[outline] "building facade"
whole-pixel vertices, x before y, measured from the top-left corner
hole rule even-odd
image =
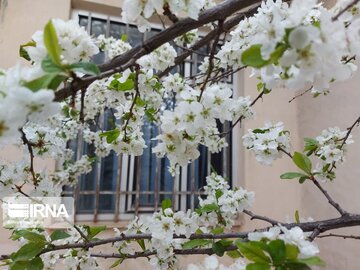
[[[296,93],[283,89],[275,89],[254,106],[257,115],[255,120],[249,120],[234,130],[231,140],[231,151],[216,157],[212,157],[204,152],[200,161],[182,173],[182,178],[174,179],[172,184],[168,187],[169,179],[163,171],[164,166],[161,161],[152,159],[150,154],[143,160],[126,157],[119,158],[113,157],[100,163],[97,173],[83,186],[67,192],[78,197],[78,223],[95,224],[106,224],[110,230],[104,234],[112,234],[111,227],[123,228],[135,214],[151,212],[157,209],[157,205],[161,198],[170,196],[178,209],[193,208],[196,203],[196,192],[199,188],[204,177],[201,173],[210,170],[209,164],[221,167],[221,171],[232,179],[232,186],[241,186],[248,190],[255,191],[256,199],[252,212],[279,220],[294,219],[294,214],[297,209],[304,218],[311,217],[317,220],[337,216],[320,192],[310,183],[299,185],[296,181],[280,180],[279,174],[296,169],[289,159],[278,160],[270,167],[260,165],[252,154],[244,151],[241,141],[242,134],[249,128],[255,128],[263,125],[264,121],[283,121],[286,127],[291,133],[292,147],[294,151],[303,149],[303,137],[315,137],[324,129],[330,126],[338,126],[342,129],[347,129],[360,114],[358,103],[360,96],[357,86],[360,82],[360,76],[356,75],[350,82],[334,84],[330,95],[313,99],[311,95],[305,95],[289,103]],[[118,35],[127,34],[132,42],[139,42],[146,37],[137,35],[132,27],[121,23],[121,0],[1,0],[0,21],[0,68],[7,68],[22,60],[18,56],[19,45],[28,42],[35,31],[41,29],[50,18],[73,19],[77,20],[93,34]],[[350,212],[359,212],[358,179],[360,172],[358,152],[360,154],[360,129],[355,129],[353,134],[355,142],[347,153],[347,161],[338,168],[337,179],[332,183],[325,184],[325,188]],[[357,255],[360,245],[356,240],[340,240],[335,238],[317,239],[321,252],[320,256],[327,262],[326,269],[332,270],[343,269],[357,269],[360,259]],[[235,75],[229,81],[233,86],[235,95],[256,97],[256,80],[249,77],[249,70]],[[17,248],[15,243],[9,240],[10,232],[0,227],[0,254],[9,253]],[[257,221],[250,221],[245,217],[239,217],[237,230],[246,231],[265,224]],[[134,261],[127,261],[118,269],[144,269],[145,258]],[[13,147],[7,147],[0,152],[1,159],[16,160],[19,155]],[[35,164],[38,169],[44,167],[53,168],[57,165],[50,160],[36,160]],[[191,58],[183,69],[189,75],[200,60]],[[153,31],[146,35],[153,35],[160,27],[160,22],[153,19]],[[360,229],[353,228],[340,231],[349,234],[360,234]],[[197,257],[188,256],[181,260],[183,265],[188,261],[195,261]],[[154,183],[141,179],[157,179]],[[110,179],[107,183],[101,182],[103,178]],[[102,262],[104,267],[112,262]],[[157,132],[149,126],[149,132]],[[83,145],[77,142],[76,146]]]

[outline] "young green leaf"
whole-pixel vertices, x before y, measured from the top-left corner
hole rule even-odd
[[[194,248],[208,245],[212,243],[212,240],[202,239],[193,239],[189,241],[184,243],[182,247],[184,248],[182,249],[190,249]]]
[[[137,240],[137,242],[143,251],[147,250],[146,249],[145,243],[144,239],[141,239]]]
[[[30,261],[27,265],[27,268],[25,269],[32,270],[43,270],[44,266],[44,264],[41,258],[40,257],[36,257]]]
[[[31,231],[25,230],[21,230],[16,232],[17,235],[26,239],[30,242],[46,242],[46,239],[44,235],[36,233]]]
[[[293,161],[296,165],[299,168],[308,174],[311,174],[312,166],[310,159],[305,155],[301,153],[297,152],[295,152],[293,156]]]
[[[295,219],[296,223],[298,223],[299,225],[300,221],[300,217],[299,212],[297,209],[295,212]]]
[[[274,264],[279,265],[277,264],[282,264],[286,259],[286,247],[284,241],[283,241],[279,239],[271,241],[267,244],[268,250]]]
[[[253,242],[243,242],[239,241],[236,243],[242,255],[246,257],[248,260],[263,264],[267,264],[271,262],[270,258],[267,256],[265,254],[263,250],[257,246],[253,244],[251,243]]]
[[[87,227],[88,234],[87,237],[90,241],[92,239],[101,232],[105,230],[106,230],[107,227],[105,226],[92,226],[90,227],[91,226]]]
[[[213,252],[218,256],[221,257],[223,256],[225,252],[225,248],[226,248],[221,241],[219,241],[214,243],[213,242],[212,248]]]
[[[29,242],[21,247],[18,251],[12,254],[11,255],[11,259],[14,261],[25,261],[29,260],[33,258],[41,252],[44,248],[46,244],[45,242]]]
[[[27,43],[20,46],[19,51],[19,56],[29,61],[31,61],[30,57],[28,53],[25,48],[28,47],[34,47],[36,46],[36,42],[32,40],[32,41],[27,42]]]
[[[110,268],[114,268],[118,266],[124,261],[125,257],[123,258],[121,258],[115,261],[110,267]]]
[[[53,62],[51,58],[47,57],[42,61],[41,66],[43,70],[44,71],[48,73],[60,73],[64,71],[64,68],[61,66]]]
[[[112,143],[120,136],[120,130],[118,129],[114,129],[112,130],[106,131],[100,134],[99,136],[102,137],[106,137],[106,139],[107,143],[111,144]]]
[[[265,263],[251,263],[246,266],[246,270],[270,270],[271,268],[271,266],[269,264]]]
[[[35,92],[41,89],[51,89],[56,90],[57,88],[60,84],[62,82],[67,78],[65,76],[59,75],[55,73],[49,73],[31,81],[25,82],[22,84],[26,87]]]
[[[286,258],[289,260],[293,260],[297,259],[299,252],[299,251],[298,247],[294,245],[286,244]]]
[[[61,61],[60,57],[61,53],[61,49],[58,40],[55,28],[51,20],[45,25],[44,32],[44,43],[47,50],[49,56],[55,64],[61,66]]]
[[[87,75],[96,75],[100,74],[100,70],[96,64],[91,62],[78,62],[80,63],[76,63],[72,64],[69,66],[71,70],[83,73]]]
[[[164,210],[168,208],[171,208],[172,203],[171,199],[166,199],[162,201],[162,210]]]
[[[269,61],[263,59],[261,55],[261,46],[263,45],[258,44],[257,45],[253,45],[242,53],[241,60],[244,65],[249,66],[256,68],[260,68],[269,64]]]
[[[239,251],[237,250],[231,250],[233,251],[228,251],[227,250],[226,255],[233,259],[236,259],[242,257]]]
[[[215,211],[219,210],[219,206],[215,204],[209,204],[202,206],[200,209],[202,213],[206,213]]]
[[[301,173],[293,172],[288,172],[286,173],[285,173],[281,175],[280,176],[281,179],[291,179],[303,177],[309,177],[306,175]]]
[[[298,262],[303,263],[307,265],[324,266],[325,266],[324,260],[323,262],[319,257],[309,257],[311,258],[299,259],[297,260]]]
[[[55,232],[54,230],[50,236],[51,240],[53,241],[63,239],[70,237],[70,235],[63,230],[55,230]]]

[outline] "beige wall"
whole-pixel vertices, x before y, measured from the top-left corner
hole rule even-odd
[[[324,97],[314,98],[308,95],[298,99],[298,116],[299,134],[301,138],[306,137],[314,137],[324,129],[331,126],[338,126],[343,130],[352,125],[360,114],[360,105],[359,107],[360,95],[359,87],[360,81],[360,75],[358,72],[351,81],[340,83],[335,83],[330,94]],[[360,144],[360,128],[355,128],[352,134],[355,142],[349,149],[346,156],[346,162],[338,167],[337,171],[337,179],[330,183],[323,184],[324,186],[334,198],[345,209],[356,214],[360,212],[359,182],[360,170],[359,162]],[[328,263],[329,269],[358,269],[360,262],[359,252],[360,248],[360,242],[356,240],[345,240],[333,238],[318,240],[323,255]],[[301,187],[302,191],[301,200],[303,207],[303,214],[306,216],[311,216],[318,219],[338,216],[337,212],[332,208],[311,183],[307,183]],[[337,231],[347,234],[360,235],[360,228],[349,228],[351,229]]]
[[[19,60],[18,53],[20,44],[23,44],[31,40],[32,34],[36,31],[43,28],[47,21],[52,18],[59,18],[68,19],[70,15],[70,0],[9,0],[5,11],[3,20],[0,24],[0,68],[6,68],[15,64]]]
[[[7,68],[12,66],[21,61],[18,55],[19,53],[19,46],[31,40],[31,37],[35,31],[42,29],[49,19],[54,18],[59,18],[68,19],[70,14],[70,0],[9,0],[3,15],[4,16],[0,22],[0,68]],[[17,244],[9,239],[11,233],[0,226],[0,254],[7,254],[17,249]],[[0,152],[0,161],[14,161],[19,159],[19,155],[18,150],[12,147],[7,147]],[[43,168],[44,166],[50,168],[54,166],[53,162],[39,160],[35,160],[35,168]],[[2,214],[0,208],[0,216]]]
[[[309,95],[301,97],[291,104],[287,102],[296,94],[286,89],[275,89],[270,95],[266,95],[255,106],[258,118],[245,122],[242,126],[242,132],[250,128],[262,126],[265,121],[283,121],[287,129],[291,131],[292,147],[294,151],[302,149],[302,137],[315,137],[323,129],[329,126],[337,125],[343,128],[349,126],[360,113],[360,106],[356,105],[360,97],[360,93],[356,86],[360,83],[360,76],[356,76],[350,83],[336,84],[332,93],[328,96],[314,99]],[[286,158],[276,161],[272,167],[263,166],[256,162],[254,155],[239,147],[239,157],[235,165],[239,181],[245,188],[256,192],[256,202],[253,209],[254,213],[266,215],[282,221],[288,216],[292,219],[297,209],[303,217],[323,218],[337,215],[318,191],[308,183],[300,185],[295,181],[280,180],[279,175],[284,172],[296,169],[291,161]],[[50,18],[58,17],[65,19],[70,17],[71,7],[106,13],[110,15],[120,15],[121,0],[73,0],[71,4],[70,0],[9,0],[3,20],[0,24],[0,68],[7,68],[19,61],[18,53],[19,45],[30,40],[32,35],[36,30],[41,29]],[[348,152],[348,161],[338,169],[338,179],[333,183],[325,184],[330,192],[348,209],[352,211],[358,211],[360,202],[356,182],[360,172],[356,155],[360,150],[360,129],[353,131],[356,142],[353,148]],[[360,262],[360,257],[356,255],[360,247],[354,240],[327,239],[318,241],[321,248],[321,256],[325,258],[328,263],[326,269],[332,270],[343,269],[357,269]],[[257,96],[256,87],[256,80],[248,78],[249,72],[240,76],[239,83],[240,92],[253,98]],[[9,233],[0,228],[0,254],[11,252],[16,248],[15,244],[8,240]],[[144,269],[143,261],[129,260],[118,269]],[[246,222],[240,230],[246,230],[265,224],[260,222]],[[7,151],[6,156],[17,156],[12,149]],[[183,264],[188,260],[194,260],[193,256],[184,259]],[[360,232],[350,229],[350,233]],[[5,156],[4,152],[0,155]]]

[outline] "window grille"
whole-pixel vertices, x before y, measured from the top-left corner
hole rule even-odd
[[[205,146],[199,146],[200,156],[196,161],[181,169],[178,176],[172,177],[168,171],[169,162],[166,158],[158,159],[151,151],[157,142],[149,139],[156,137],[158,130],[157,126],[146,121],[143,127],[144,138],[148,147],[142,156],[138,157],[123,154],[118,156],[113,152],[107,157],[101,159],[93,165],[93,171],[79,178],[79,184],[74,188],[64,187],[64,196],[74,196],[78,221],[115,221],[132,219],[134,215],[145,213],[151,213],[161,208],[161,201],[167,198],[172,199],[173,210],[184,210],[196,208],[202,188],[205,184],[205,177],[213,170],[227,178],[231,185],[232,175],[232,134],[226,137],[230,146],[215,154],[210,154]],[[112,36],[119,39],[124,33],[132,46],[138,45],[144,40],[159,32],[159,28],[153,27],[150,32],[139,33],[136,26],[122,23],[109,17],[95,16],[90,13],[77,13],[77,19],[80,25],[86,28],[89,33],[95,36],[103,34],[107,37]],[[186,60],[182,66],[177,66],[173,71],[188,76],[195,74],[204,56],[211,49],[205,46],[199,49],[199,54],[194,54]],[[79,137],[77,141],[70,144],[75,151],[78,158],[84,154],[92,154],[94,150],[93,146],[86,143]],[[112,129],[111,124],[113,112],[106,110],[99,117],[98,126],[104,130]],[[104,61],[104,57],[101,53],[94,58],[95,62],[100,63]],[[220,132],[228,130],[229,124],[218,124]],[[166,103],[170,108],[174,105],[174,101],[170,100]],[[229,75],[228,84],[232,83],[233,78]],[[180,54],[181,49],[175,47]]]

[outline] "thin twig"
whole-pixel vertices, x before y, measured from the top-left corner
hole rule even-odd
[[[262,216],[255,214],[248,210],[244,210],[243,212],[249,216],[250,216],[250,219],[253,220],[255,219],[265,221],[269,223],[274,226],[280,223],[280,222],[273,219],[269,218],[265,216]]]
[[[28,140],[24,131],[23,128],[20,128],[19,130],[21,133],[21,137],[23,144],[27,146],[30,157],[30,167],[29,169],[32,176],[32,180],[34,185],[37,186],[38,184],[38,182],[35,171],[34,170],[34,157],[33,148],[31,148],[35,145]]]
[[[360,240],[360,236],[351,235],[347,235],[335,234],[332,233],[328,234],[317,236],[317,238],[322,238],[333,237],[337,237],[345,239],[353,239]]]
[[[359,0],[354,0],[351,2],[336,14],[332,19],[334,21],[336,20],[344,13],[349,9],[351,8],[359,2]]]
[[[290,103],[296,99],[297,98],[302,96],[308,92],[312,90],[313,86],[312,86],[303,92],[295,96],[290,100],[288,102]]]
[[[214,66],[214,59],[219,39],[222,32],[223,20],[219,20],[218,25],[218,30],[214,39],[210,53],[209,59],[208,60],[209,64],[206,77],[201,88],[200,89],[200,94],[198,100],[199,101],[201,100],[203,93],[206,87],[212,73]]]
[[[342,140],[342,144],[341,144],[339,149],[342,150],[343,147],[345,146],[346,142],[354,128],[358,125],[360,124],[360,116],[359,116],[352,125],[348,128],[346,129],[348,130],[345,136]],[[336,163],[335,160],[332,164],[331,168],[328,171],[328,173],[331,173],[335,167],[336,165]]]

